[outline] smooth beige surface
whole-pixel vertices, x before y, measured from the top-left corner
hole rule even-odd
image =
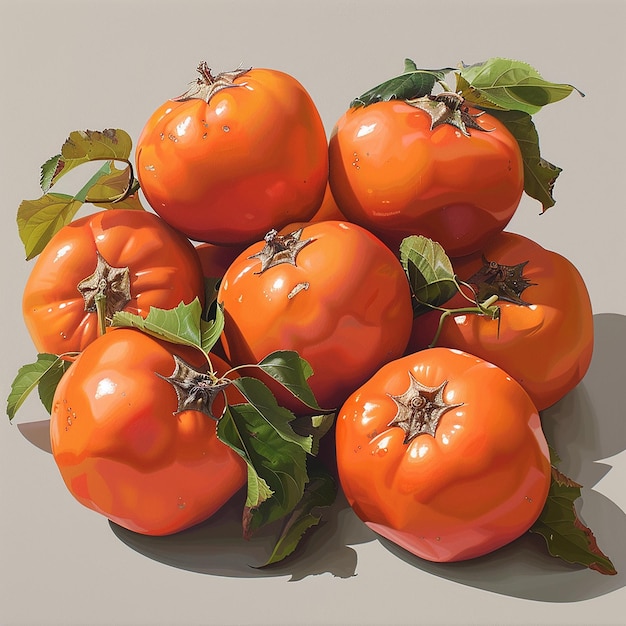
[[[137,137],[146,118],[162,101],[183,91],[203,58],[217,71],[243,65],[274,67],[292,73],[307,87],[319,107],[328,132],[353,97],[402,69],[404,57],[412,57],[420,67],[436,68],[504,56],[531,62],[547,80],[572,83],[586,93],[548,107],[535,117],[544,157],[564,168],[556,188],[557,205],[541,217],[539,205],[526,197],[509,227],[570,258],[588,283],[596,315],[596,348],[591,369],[581,385],[543,416],[547,433],[563,458],[562,470],[584,485],[582,515],[620,572],[613,578],[568,566],[546,556],[537,537],[528,537],[477,562],[441,566],[423,562],[374,537],[340,501],[332,518],[310,542],[300,560],[269,571],[253,570],[265,547],[263,537],[248,546],[238,537],[234,504],[208,524],[180,536],[159,540],[139,537],[111,527],[105,519],[79,506],[65,490],[47,448],[45,413],[35,397],[29,400],[12,425],[0,418],[0,624],[126,625],[265,624],[624,624],[626,551],[623,539],[626,529],[626,439],[624,406],[626,327],[624,175],[626,135],[621,118],[626,95],[621,69],[626,61],[623,30],[626,5],[621,1],[428,3],[366,0],[310,2],[90,1],[40,1],[0,2],[1,142],[0,163],[3,276],[1,394],[4,399],[18,367],[36,356],[21,319],[20,296],[29,271],[14,223],[19,201],[39,197],[39,166],[58,150],[70,130],[120,127]]]

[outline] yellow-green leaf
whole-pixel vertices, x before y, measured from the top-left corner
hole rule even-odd
[[[543,79],[537,70],[527,63],[510,59],[495,57],[481,63],[461,66],[459,74],[461,79],[457,84],[457,89],[468,103],[487,108],[505,110],[523,111],[531,115],[537,113],[543,106],[563,99],[575,91],[584,95],[572,85],[547,81]]]
[[[106,129],[102,131],[72,131],[62,147],[61,154],[56,163],[51,158],[42,167],[42,179],[44,168],[50,169],[54,164],[55,170],[52,176],[46,176],[49,181],[50,186],[54,185],[63,175],[80,165],[87,162],[97,160],[111,160],[128,161],[132,148],[132,140],[126,131],[119,129]]]
[[[24,245],[27,260],[34,258],[43,250],[54,234],[71,222],[76,213],[82,205],[81,201],[72,196],[66,194],[48,193],[36,200],[24,200],[18,208],[17,221],[19,235]]]
[[[123,168],[117,168],[113,162],[109,163],[110,173],[103,173],[94,185],[89,188],[85,201],[102,208],[110,209],[114,208],[123,209],[144,210],[136,191],[137,185],[132,172],[132,168],[128,165]]]

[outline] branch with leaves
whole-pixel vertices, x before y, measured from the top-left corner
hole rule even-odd
[[[139,183],[134,177],[130,156],[133,143],[128,133],[120,129],[106,129],[102,131],[73,131],[65,141],[59,154],[48,159],[41,167],[40,185],[44,194],[36,200],[25,200],[19,205],[17,215],[18,232],[24,245],[27,260],[34,258],[40,253],[56,232],[71,222],[83,204],[88,203],[101,208],[118,208],[143,210],[138,197]],[[102,165],[75,195],[57,193],[49,190],[65,175],[82,164],[103,161]],[[116,163],[125,163],[123,168],[118,168]]]
[[[351,102],[352,107],[367,106],[381,101],[404,100],[412,104],[423,102],[428,103],[437,97],[436,88],[459,95],[463,105],[486,111],[501,121],[516,139],[520,147],[524,165],[524,192],[541,203],[544,211],[554,205],[553,187],[562,169],[544,159],[540,154],[539,137],[531,117],[547,105],[560,101],[574,92],[585,95],[572,85],[547,81],[528,63],[495,57],[484,62],[471,65],[460,64],[459,68],[421,69],[410,59],[406,59],[403,73],[384,82],[369,90]],[[451,73],[456,81],[453,92],[446,80]]]

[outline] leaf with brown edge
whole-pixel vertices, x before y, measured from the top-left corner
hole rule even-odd
[[[553,464],[551,482],[547,499],[543,509],[537,521],[531,527],[530,531],[544,537],[550,554],[569,563],[582,565],[605,575],[615,575],[617,572],[611,560],[602,552],[592,531],[580,520],[573,504],[581,496],[581,485],[564,475]]]
[[[72,131],[61,148],[61,154],[48,160],[42,167],[42,187],[44,182],[50,187],[54,185],[65,174],[81,164],[91,161],[113,160],[128,161],[132,148],[132,140],[126,131],[119,129],[105,129],[101,131]]]
[[[301,500],[308,480],[306,461],[307,454],[302,446],[297,442],[287,440],[284,436],[284,425],[277,425],[274,421],[284,421],[284,411],[274,420],[266,413],[264,414],[249,402],[227,406],[224,414],[218,422],[217,429],[218,438],[237,453],[246,461],[248,468],[248,485],[243,517],[243,536],[249,538],[260,528],[291,513]]]
[[[92,203],[99,207],[110,208],[142,209],[137,192],[140,186],[134,177],[129,159],[133,142],[127,132],[120,129],[106,129],[102,131],[73,131],[62,145],[61,153],[50,158],[41,166],[40,183],[44,195],[35,200],[24,200],[18,208],[17,221],[19,235],[24,245],[27,261],[38,255],[61,228],[71,222],[83,203]],[[72,195],[49,192],[61,177],[78,166],[91,161],[105,161],[76,194]],[[121,170],[115,167],[115,161],[126,162],[127,168]]]
[[[553,195],[553,190],[557,179],[562,169],[544,159],[540,153],[539,137],[537,131],[530,115],[526,113],[517,111],[490,111],[490,114],[500,120],[514,137],[518,143],[522,155],[524,170],[524,190],[527,195],[540,202],[544,211],[553,206],[555,202]]]

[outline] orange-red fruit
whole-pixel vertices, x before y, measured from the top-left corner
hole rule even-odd
[[[294,221],[306,221],[320,208],[328,176],[327,138],[320,115],[310,95],[294,77],[273,69],[255,68],[235,74],[228,87],[216,91],[206,100],[196,97],[183,100],[168,100],[150,116],[137,142],[136,153],[137,176],[150,206],[169,223],[192,239],[217,244],[250,244],[262,238],[266,232]]]
[[[137,210],[113,209],[103,211],[75,220],[56,233],[35,262],[24,289],[22,307],[25,324],[38,351],[43,353],[60,354],[80,351],[96,339],[100,331],[98,317],[94,304],[94,289],[80,291],[79,286],[95,272],[99,265],[99,256],[115,270],[128,269],[129,301],[118,300],[122,280],[119,271],[104,272],[107,278],[105,309],[109,318],[117,309],[146,317],[151,306],[170,310],[182,302],[188,304],[197,298],[204,303],[204,285],[201,265],[192,244],[153,213]]]
[[[369,229],[396,251],[403,238],[412,235],[422,235],[439,242],[450,256],[470,254],[480,249],[491,236],[504,229],[517,209],[524,187],[523,163],[518,143],[505,126],[488,113],[474,119],[483,130],[470,128],[468,137],[458,128],[444,123],[431,129],[432,119],[427,113],[403,101],[391,100],[349,110],[337,121],[329,140],[329,178],[333,196],[346,218]]]
[[[576,267],[562,255],[544,248],[535,242],[518,234],[504,232],[498,235],[477,254],[452,260],[453,268],[459,280],[467,281],[484,267],[483,255],[487,261],[510,267],[524,263],[521,282],[514,274],[513,284],[529,284],[519,295],[523,303],[510,302],[501,297],[495,303],[500,309],[499,321],[486,315],[463,314],[447,317],[436,345],[459,349],[474,354],[499,366],[523,386],[539,410],[549,407],[562,398],[582,380],[589,367],[593,353],[594,333],[592,304],[584,281]],[[432,340],[441,314],[437,311],[415,318],[408,351],[423,350]],[[468,306],[467,300],[459,295],[444,305],[451,309]]]
[[[51,416],[50,431],[53,456],[68,490],[79,502],[129,530],[148,535],[165,535],[177,532],[207,519],[246,483],[246,462],[216,437],[217,422],[204,413],[193,410],[178,411],[177,393],[171,383],[166,380],[175,370],[174,353],[197,368],[201,363],[198,352],[157,340],[139,331],[127,329],[114,329],[88,346],[64,375],[56,389]],[[218,373],[223,374],[228,368],[218,357],[212,356],[211,360]],[[219,416],[224,400],[218,396],[214,406],[215,414]]]
[[[406,347],[412,324],[412,304],[407,278],[399,261],[381,241],[360,226],[340,221],[325,221],[303,227],[299,241],[311,241],[297,252],[294,263],[284,262],[261,271],[261,260],[254,256],[264,248],[264,241],[255,244],[242,253],[228,269],[220,286],[217,300],[224,305],[225,327],[222,340],[227,357],[233,365],[256,363],[275,350],[294,350],[311,365],[314,372],[309,381],[319,403],[324,408],[335,408],[359,385],[383,364],[401,355]]]
[[[438,562],[466,560],[486,554],[512,541],[526,532],[538,517],[545,503],[551,479],[549,452],[536,408],[523,388],[500,368],[467,353],[443,348],[434,348],[407,356],[387,364],[349,397],[338,413],[336,424],[337,465],[342,488],[355,513],[374,531],[421,558]],[[409,438],[403,424],[414,435]]]

